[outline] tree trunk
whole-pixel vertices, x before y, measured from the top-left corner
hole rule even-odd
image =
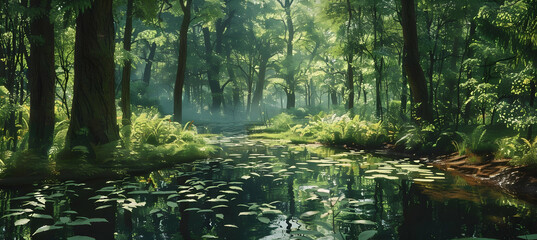
[[[150,47],[150,51],[148,56],[146,60],[146,64],[144,69],[143,78],[143,82],[147,85],[149,85],[151,77],[151,70],[152,66],[156,51],[156,47],[157,47],[156,43],[152,43]]]
[[[130,57],[124,61],[124,65],[122,74],[121,89],[121,99],[122,121],[123,126],[130,125],[131,121],[130,91],[130,83],[131,69],[132,67]],[[132,24],[133,10],[133,0],[128,0],[127,5],[125,30],[123,42],[124,50],[129,53],[131,49],[131,44],[132,32],[133,28]]]
[[[213,55],[213,51],[210,39],[210,33],[208,28],[203,28],[202,31],[203,31],[205,50],[205,59],[207,63],[208,67],[207,73],[208,81],[212,96],[212,111],[218,111],[222,105],[223,99],[223,92],[220,86],[219,80],[218,79],[220,64],[217,63],[215,58]]]
[[[290,90],[286,91],[287,102],[286,107],[288,109],[294,108],[295,106],[295,98],[296,96],[294,90]]]
[[[330,92],[330,97],[332,105],[336,106],[337,105],[338,105],[337,91],[334,89],[333,88]]]
[[[403,62],[408,78],[409,85],[412,91],[412,96],[416,109],[416,114],[415,116],[417,121],[431,123],[433,123],[431,106],[428,100],[427,85],[423,70],[420,65],[419,61],[418,44],[415,9],[414,0],[401,0],[402,6],[401,12],[404,43],[406,54],[403,58]]]
[[[530,93],[529,104],[531,109],[533,109],[535,100],[536,90],[536,80],[535,78],[530,81]],[[533,124],[530,124],[529,128],[528,126],[527,138],[525,138],[529,141],[532,141],[533,135]]]
[[[261,57],[261,58],[259,66],[258,77],[255,89],[253,94],[252,105],[253,108],[259,108],[260,106],[261,101],[263,98],[263,91],[265,86],[265,82],[266,72],[268,61],[270,57],[270,54],[266,54]]]
[[[401,80],[402,78],[401,86],[402,84],[401,93],[401,105],[400,112],[401,116],[404,116],[406,114],[407,102],[408,83],[407,81],[406,72],[404,66],[401,61],[401,74],[402,72]],[[403,51],[403,57],[405,54],[404,49]]]
[[[181,26],[180,33],[180,40],[178,62],[178,67],[174,91],[174,121],[178,122],[182,122],[182,99],[183,87],[185,78],[187,58],[187,35],[189,26],[191,19],[191,6],[192,0],[186,0],[186,6],[185,4],[185,0],[180,0],[181,7],[184,14]]]
[[[347,87],[349,92],[348,93],[348,100],[347,109],[352,109],[354,106],[354,94],[355,96],[354,87],[354,72],[352,64],[353,62],[353,56],[354,52],[350,51],[348,56],[347,57]],[[351,36],[350,29],[352,18],[353,9],[352,9],[351,5],[350,0],[346,0],[347,6],[348,15],[347,32],[347,44],[349,49],[352,49],[351,42]]]
[[[84,146],[105,144],[119,139],[119,132],[116,117],[114,86],[114,30],[112,8],[112,0],[95,0],[90,8],[86,9],[77,17],[74,64],[75,75],[73,92],[72,117],[67,136],[67,142],[66,146],[70,148],[80,145]]]
[[[31,0],[30,5],[32,9],[42,9],[45,14],[36,17],[31,23],[30,29],[32,38],[40,37],[30,42],[30,60],[28,65],[30,89],[30,109],[29,132],[29,149],[34,150],[38,153],[42,154],[46,154],[52,145],[53,139],[55,120],[54,112],[55,96],[55,78],[54,45],[54,27],[49,18],[48,12],[51,10],[51,0]]]
[[[288,34],[288,38],[286,42],[287,46],[286,58],[285,58],[287,69],[287,73],[285,77],[286,82],[287,86],[286,92],[287,100],[287,104],[286,109],[295,108],[295,101],[296,97],[295,92],[296,85],[294,77],[293,56],[293,47],[294,35],[295,31],[292,19],[291,12],[291,6],[294,0],[285,0],[283,3],[282,0],[277,0],[285,11],[286,17],[286,23]]]
[[[349,92],[348,93],[348,100],[347,109],[352,109],[354,106],[354,94],[355,96],[354,87],[354,72],[352,64],[353,58],[352,54],[349,54],[347,61],[347,87]]]

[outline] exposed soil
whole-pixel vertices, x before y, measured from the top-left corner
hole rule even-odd
[[[466,155],[462,156],[455,153],[447,155],[439,156],[430,162],[433,166],[464,178],[469,184],[486,185],[499,188],[508,193],[530,202],[537,203],[537,172],[533,169],[526,167],[515,167],[508,165],[509,159],[495,159],[478,163],[471,163]]]
[[[469,184],[487,186],[497,188],[520,199],[537,204],[537,168],[523,167],[515,167],[508,164],[511,159],[495,159],[480,161],[474,163],[465,155],[459,156],[458,153],[437,156],[433,155],[425,156],[418,156],[404,152],[390,144],[387,144],[381,149],[374,151],[377,154],[394,157],[409,157],[421,160],[422,163],[431,164],[435,167],[461,177],[465,179]]]

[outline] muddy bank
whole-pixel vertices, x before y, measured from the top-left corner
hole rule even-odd
[[[463,156],[453,153],[454,154],[439,156],[431,159],[429,163],[440,169],[450,172],[451,174],[461,176],[470,184],[485,185],[498,188],[516,197],[533,203],[537,203],[537,171],[528,167],[514,167],[508,164],[509,159],[496,159],[480,163],[472,163],[468,161],[468,157],[464,155]]]
[[[390,144],[382,148],[371,152],[375,154],[391,157],[419,159],[422,163],[430,164],[439,169],[446,171],[463,178],[471,185],[478,185],[487,186],[501,190],[520,199],[537,204],[537,168],[523,167],[515,167],[508,164],[511,159],[495,159],[479,163],[471,163],[466,155],[459,156],[458,152],[446,155],[423,155],[423,156],[411,154],[400,151]]]

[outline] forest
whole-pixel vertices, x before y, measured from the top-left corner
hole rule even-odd
[[[537,103],[537,0],[79,0],[0,0],[0,238],[10,239],[354,239],[537,239]]]

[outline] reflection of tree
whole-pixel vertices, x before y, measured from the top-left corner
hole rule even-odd
[[[290,234],[292,225],[291,221],[294,215],[295,215],[296,207],[294,192],[294,179],[295,181],[294,175],[290,175],[287,179],[287,191],[288,199],[289,203],[288,208],[289,215],[286,219],[286,232]],[[293,166],[296,164],[295,153],[291,152],[289,158],[287,159],[287,163],[289,166]]]

